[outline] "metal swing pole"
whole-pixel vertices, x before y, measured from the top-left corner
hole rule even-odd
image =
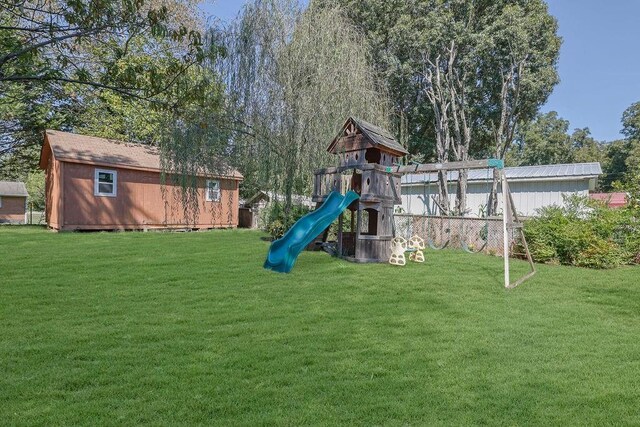
[[[504,280],[505,288],[510,288],[509,256],[509,242],[507,222],[510,215],[508,215],[509,210],[508,197],[508,189],[506,183],[506,176],[503,168],[500,172],[502,191],[503,219],[503,247],[504,269]]]

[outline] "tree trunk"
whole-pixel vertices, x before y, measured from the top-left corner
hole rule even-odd
[[[468,108],[465,88],[464,84],[466,80],[466,71],[460,70],[456,62],[457,54],[457,47],[455,41],[451,41],[448,50],[448,65],[445,77],[451,107],[453,152],[456,161],[465,161],[469,160],[468,154],[471,141],[471,127],[468,120],[467,112]],[[456,197],[454,205],[454,212],[458,215],[462,216],[466,213],[467,195],[467,186],[468,170],[459,170],[456,188]]]
[[[449,115],[451,107],[451,103],[448,96],[449,94],[444,85],[444,77],[440,68],[440,56],[436,57],[435,61],[431,61],[426,53],[425,56],[425,70],[424,75],[426,84],[425,93],[432,106],[434,113],[434,123],[436,134],[436,148],[437,162],[444,163],[448,161],[451,142]],[[440,206],[440,215],[449,215],[448,182],[447,172],[439,171],[438,176],[438,203]]]
[[[460,216],[464,216],[466,212],[467,192],[468,168],[459,170],[457,187],[456,191],[456,195],[455,210],[456,214]]]
[[[438,171],[438,202],[440,214],[445,216],[449,215],[449,203],[448,186],[447,171]]]
[[[498,190],[498,184],[500,180],[500,173],[498,169],[494,168],[493,173],[492,185],[487,208],[487,216],[493,216],[497,214],[498,202],[498,196],[497,198]]]
[[[519,116],[519,110],[518,105],[519,101],[520,79],[515,77],[523,74],[524,61],[513,66],[503,77],[501,93],[501,104],[500,121],[497,127],[494,126],[495,150],[496,159],[504,160],[507,151],[514,138],[517,123]],[[492,189],[489,200],[488,215],[495,215],[498,208],[498,202],[497,191],[500,174],[498,170],[494,168],[493,175]]]

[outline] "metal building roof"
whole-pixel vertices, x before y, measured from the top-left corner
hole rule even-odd
[[[25,184],[21,182],[0,181],[0,196],[28,197],[28,193]]]
[[[543,180],[556,178],[560,179],[573,178],[580,179],[595,178],[602,174],[601,166],[599,162],[583,163],[509,167],[504,169],[507,178],[511,180]],[[436,182],[438,174],[434,173],[416,174],[407,174],[402,177],[401,184],[415,184],[425,182]],[[493,175],[491,169],[474,169],[468,171],[468,181],[484,181],[491,180]],[[458,171],[448,171],[448,181],[457,181],[458,177]]]

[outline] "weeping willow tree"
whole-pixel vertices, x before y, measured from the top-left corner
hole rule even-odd
[[[258,0],[245,8],[242,14],[230,30],[228,47],[229,59],[225,71],[231,102],[238,115],[237,119],[248,131],[237,135],[233,145],[234,154],[241,164],[247,190],[267,189],[284,195],[285,212],[291,207],[291,194],[310,194],[313,170],[337,162],[326,153],[327,146],[348,116],[357,116],[384,127],[389,125],[389,105],[388,98],[370,65],[370,49],[364,37],[349,23],[341,8],[316,8],[313,1],[304,12],[297,3],[285,0]]]
[[[175,202],[170,205],[177,209],[182,206],[182,212],[188,223],[196,223],[203,207],[208,208],[219,222],[232,223],[231,218],[222,218],[221,214],[226,211],[231,216],[235,202],[232,191],[226,199],[225,211],[221,203],[205,204],[203,196],[206,177],[232,177],[235,172],[234,167],[237,163],[231,155],[230,144],[233,137],[233,128],[229,123],[229,115],[225,100],[224,86],[221,77],[212,65],[221,55],[221,49],[214,49],[220,41],[215,39],[215,33],[208,36],[211,53],[204,66],[190,70],[182,81],[178,82],[179,90],[199,91],[198,101],[186,107],[178,108],[165,117],[164,128],[159,140],[160,162],[162,173],[162,190],[165,201],[170,198]]]
[[[314,169],[333,164],[338,160],[327,155],[326,148],[348,116],[356,116],[383,127],[389,127],[389,107],[388,97],[370,66],[370,48],[364,38],[349,22],[340,8],[317,8],[313,2],[305,9],[293,0],[256,0],[246,6],[235,22],[223,32],[210,30],[208,37],[211,44],[224,46],[225,57],[219,55],[206,65],[209,71],[220,78],[225,88],[224,106],[218,111],[196,112],[193,120],[175,119],[170,125],[161,145],[163,169],[182,190],[179,197],[192,213],[197,212],[198,192],[203,180],[197,176],[228,174],[231,166],[238,168],[244,175],[243,194],[249,196],[259,189],[272,191],[283,196],[285,214],[289,212],[292,204],[292,194],[310,194]]]

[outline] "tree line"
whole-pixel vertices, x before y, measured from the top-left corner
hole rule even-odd
[[[184,205],[196,203],[196,173],[219,173],[224,167],[237,167],[244,175],[243,196],[264,188],[282,193],[290,206],[292,194],[309,194],[313,169],[335,163],[324,151],[347,115],[357,116],[391,130],[408,149],[411,161],[456,161],[495,156],[513,165],[600,160],[606,171],[603,189],[629,187],[638,175],[639,103],[632,106],[623,114],[623,141],[596,142],[585,128],[568,133],[568,123],[553,113],[538,114],[558,81],[557,66],[560,44],[556,23],[543,0],[311,0],[306,7],[295,0],[251,0],[229,26],[212,20],[206,23],[194,0],[52,0],[0,0],[0,178],[33,181],[44,128],[54,128],[159,146],[165,174],[182,186]],[[452,213],[465,211],[466,171],[460,172],[454,205],[445,207]],[[448,200],[445,174],[439,175],[439,197]]]
[[[521,125],[506,157],[507,165],[520,166],[529,165],[586,162],[598,162],[602,165],[603,173],[598,183],[599,190],[607,191],[632,189],[640,171],[640,102],[636,102],[626,109],[622,116],[622,131],[624,138],[612,141],[597,141],[592,137],[588,128],[574,129],[570,134],[568,121],[560,117],[554,111],[543,114],[539,114],[531,121]]]

